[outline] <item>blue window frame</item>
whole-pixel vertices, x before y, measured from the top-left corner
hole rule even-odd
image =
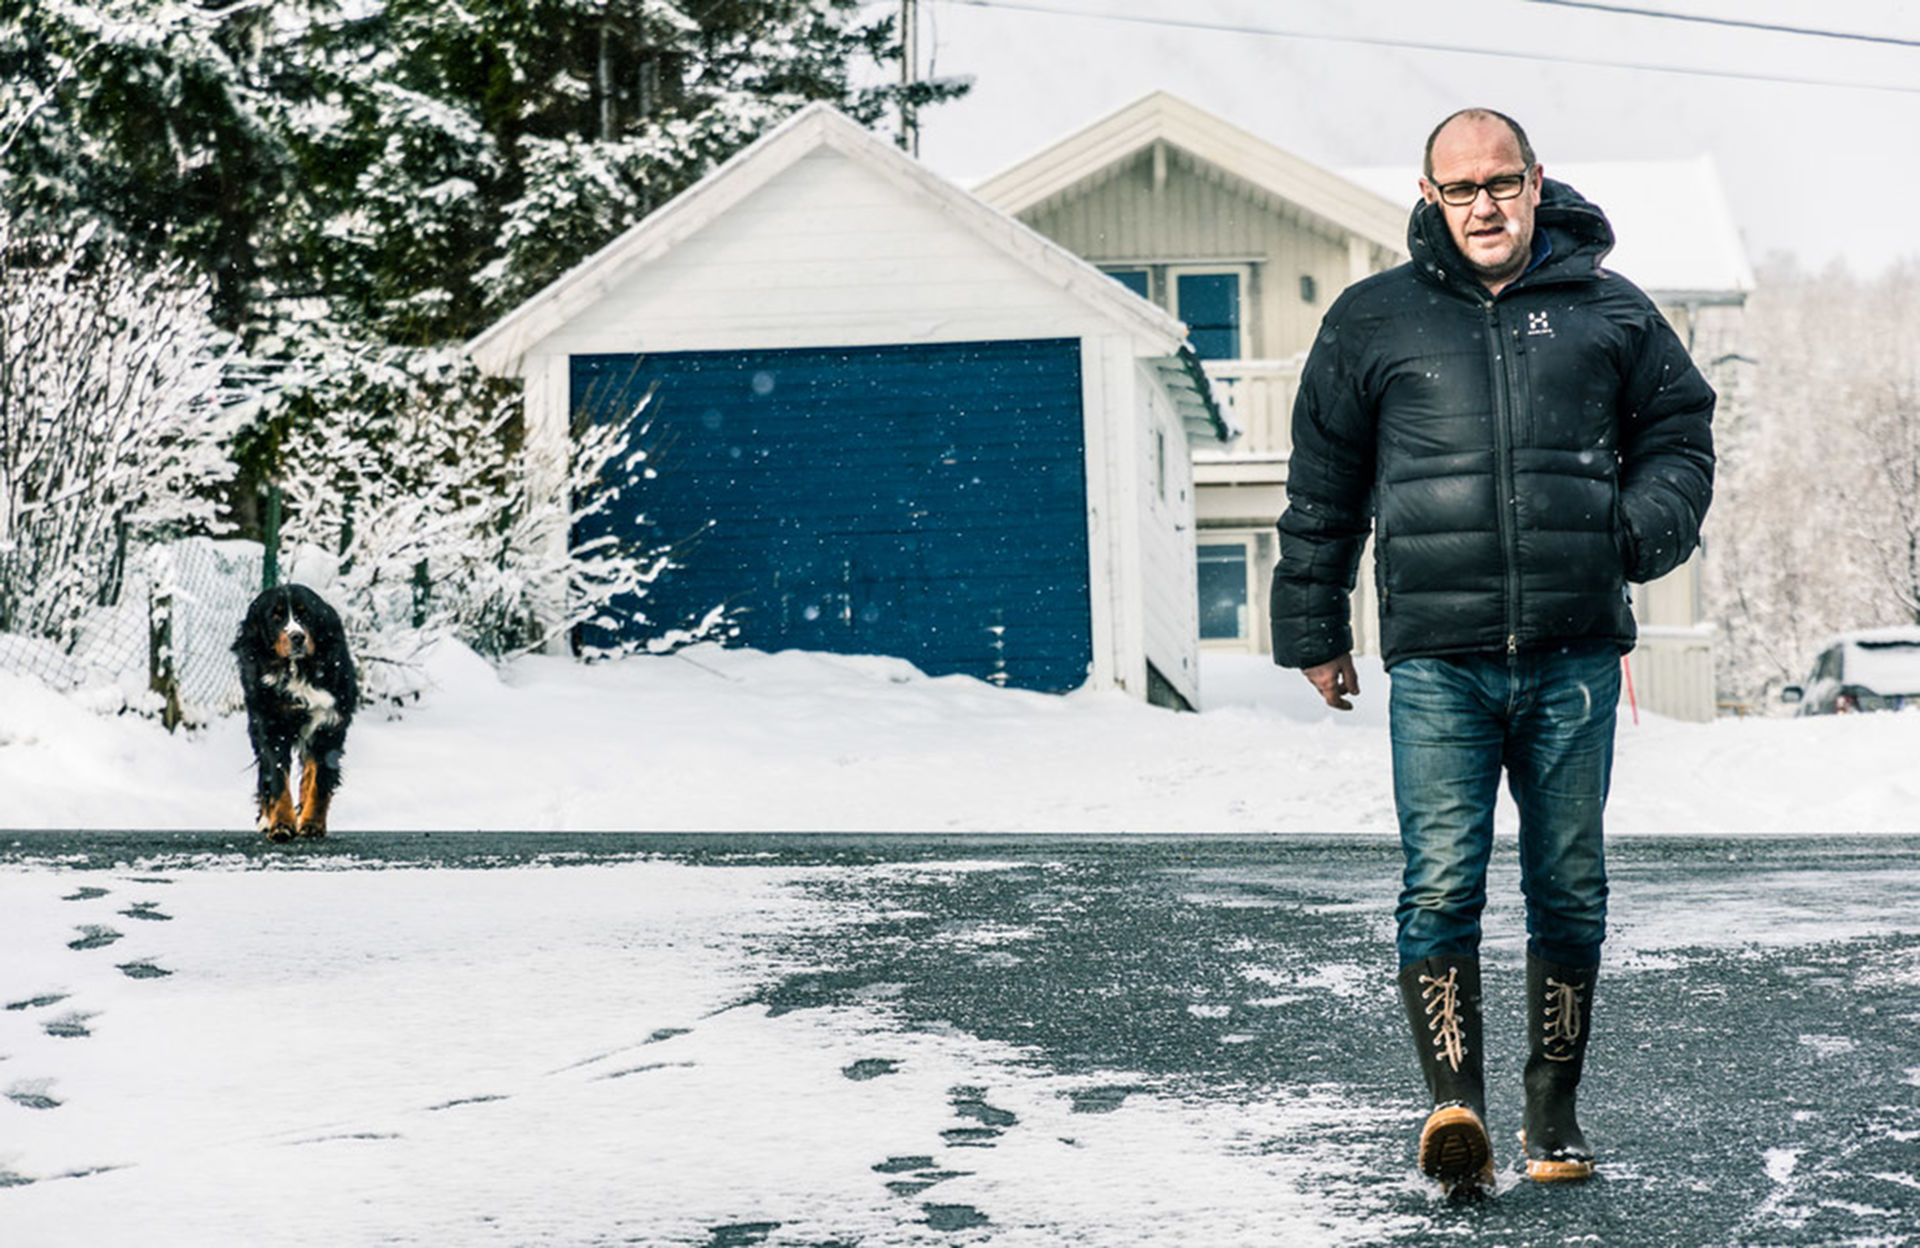
[[[1200,543],[1197,547],[1197,569],[1200,635],[1202,640],[1235,640],[1247,638],[1249,631],[1249,547],[1244,541],[1227,543]]]
[[[1241,275],[1237,272],[1189,272],[1175,274],[1176,314],[1187,324],[1190,341],[1196,354],[1203,359],[1232,359],[1241,357]]]

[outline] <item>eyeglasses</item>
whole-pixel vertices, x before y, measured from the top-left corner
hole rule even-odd
[[[1461,181],[1439,185],[1436,192],[1443,203],[1455,207],[1472,205],[1483,189],[1495,201],[1509,200],[1518,197],[1527,185],[1530,170],[1499,176],[1484,182]]]

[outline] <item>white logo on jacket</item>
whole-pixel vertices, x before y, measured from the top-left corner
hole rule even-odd
[[[1527,332],[1529,336],[1553,336],[1554,332],[1549,322],[1547,311],[1538,311],[1528,313],[1528,328]]]

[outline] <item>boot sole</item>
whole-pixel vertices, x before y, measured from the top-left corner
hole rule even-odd
[[[1591,1178],[1596,1170],[1593,1159],[1537,1159],[1529,1157],[1526,1161],[1526,1176],[1529,1180],[1542,1183],[1575,1182]],[[1523,1152],[1525,1148],[1525,1133],[1521,1133],[1521,1141]]]
[[[1492,1176],[1490,1139],[1481,1118],[1471,1109],[1461,1104],[1437,1108],[1426,1121],[1420,1137],[1419,1164],[1424,1174],[1448,1186],[1458,1185],[1465,1181],[1488,1182]]]

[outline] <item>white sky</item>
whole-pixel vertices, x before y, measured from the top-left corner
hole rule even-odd
[[[1907,40],[1907,47],[1602,12],[1535,0],[1176,0],[921,0],[921,62],[935,74],[973,77],[971,96],[928,112],[919,154],[935,170],[969,185],[1156,89],[1166,90],[1329,168],[1415,163],[1431,125],[1458,106],[1492,106],[1522,121],[1550,175],[1555,163],[1715,156],[1754,261],[1784,250],[1816,270],[1837,258],[1866,275],[1919,251],[1911,225],[1916,175],[1912,136],[1920,133],[1920,5],[1900,0],[1603,0],[1620,5]],[[1433,50],[1353,41],[1384,40],[1486,51]],[[1203,26],[1243,27],[1289,34],[1215,30]]]

